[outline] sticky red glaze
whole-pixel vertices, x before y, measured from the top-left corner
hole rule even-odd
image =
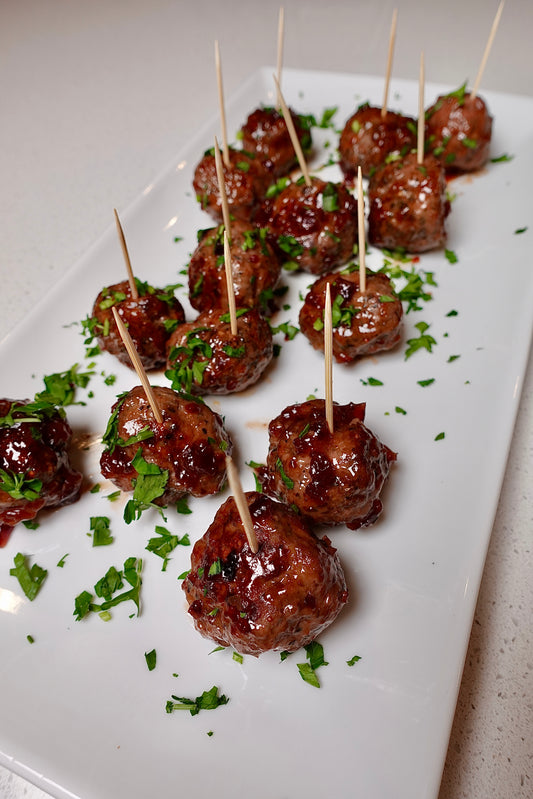
[[[425,157],[422,165],[418,165],[416,153],[411,153],[403,158],[380,167],[370,179],[368,189],[369,216],[368,221],[368,239],[374,245],[391,249],[403,249],[413,253],[423,252],[443,246],[446,240],[445,219],[451,208],[446,193],[446,182],[444,170],[438,161],[431,155]]]
[[[181,326],[170,339],[168,349],[167,369],[172,370],[177,364],[182,363],[191,367],[191,352],[194,352],[194,362],[206,365],[201,375],[201,382],[195,377],[190,387],[179,383],[167,372],[167,376],[172,382],[173,388],[184,390],[196,395],[211,394],[227,394],[239,392],[252,385],[257,381],[274,356],[271,327],[257,310],[250,310],[237,318],[237,335],[232,335],[230,322],[221,320],[220,311],[211,311],[200,314],[195,321]],[[191,339],[200,339],[210,346],[212,351],[211,355],[204,354],[198,347],[190,349]]]
[[[301,517],[285,506],[257,492],[247,492],[246,497],[259,546],[257,554],[253,554],[248,544],[235,503],[232,496],[222,505],[204,536],[195,544],[191,559],[191,569],[183,585],[195,627],[201,634],[224,646],[231,646],[243,654],[258,655],[268,650],[293,651],[311,642],[334,620],[347,600],[348,594],[343,572],[336,551],[326,537],[318,539]],[[219,564],[220,574],[209,573],[217,570]]]
[[[312,286],[305,298],[299,317],[300,330],[309,340],[315,349],[324,351],[324,330],[313,327],[318,320],[323,323],[326,285],[330,285],[332,305],[340,294],[342,298],[341,313],[348,308],[355,308],[356,314],[350,317],[349,324],[339,325],[333,328],[333,355],[338,362],[350,362],[361,356],[392,349],[400,341],[403,316],[402,304],[395,294],[389,278],[384,274],[368,272],[366,276],[366,290],[363,295],[359,288],[359,271],[346,274],[333,273],[320,277]],[[388,297],[390,301],[383,301],[381,297]]]
[[[288,173],[293,167],[297,166],[297,159],[284,117],[274,107],[267,108],[263,107],[257,109],[249,115],[242,129],[242,145],[244,150],[254,153],[270,174],[273,180]],[[305,153],[311,149],[311,137],[310,132],[306,127],[302,126],[299,115],[290,109],[291,116],[297,136]]]
[[[477,170],[485,164],[489,157],[492,128],[492,118],[483,99],[478,96],[472,99],[469,93],[464,95],[464,102],[453,96],[440,96],[435,103],[426,112],[426,127],[425,138],[429,151],[435,155],[447,171],[464,172]]]
[[[17,474],[24,474],[27,479],[37,479],[43,482],[39,498],[33,500],[15,499],[6,492],[0,490],[0,546],[5,545],[11,530],[17,523],[33,519],[43,507],[56,507],[72,503],[78,499],[82,481],[82,475],[70,466],[67,449],[72,437],[72,431],[67,421],[57,411],[42,421],[36,422],[21,422],[10,426],[0,427],[0,469]],[[6,416],[14,404],[18,406],[27,404],[28,400],[0,399],[0,417]],[[14,419],[23,418],[26,414],[23,410],[14,412]]]
[[[357,167],[361,166],[363,176],[368,177],[382,164],[390,153],[395,152],[405,155],[416,145],[416,123],[414,119],[389,111],[382,119],[381,108],[364,105],[353,114],[347,121],[341,134],[339,144],[340,166],[346,179],[352,181],[356,174]]]
[[[169,303],[157,298],[158,288],[154,294],[148,293],[136,300],[132,299],[130,283],[126,280],[105,288],[99,293],[94,304],[92,314],[101,326],[107,323],[109,327],[108,336],[98,335],[98,342],[100,347],[114,355],[123,363],[132,368],[131,360],[123,343],[114,319],[112,307],[115,307],[122,320],[127,327],[141,361],[145,370],[157,369],[164,365],[166,360],[166,344],[170,334],[164,322],[172,319],[181,324],[185,318],[183,308],[176,298]],[[112,296],[115,291],[125,295],[126,299],[114,303],[114,306],[102,309],[101,304],[108,298]]]
[[[237,307],[266,307],[264,299],[276,286],[279,280],[281,268],[278,258],[270,242],[261,240],[257,228],[248,222],[233,220],[231,226],[230,254],[232,263],[232,274],[235,297]],[[228,305],[223,240],[218,228],[212,228],[202,232],[198,245],[190,260],[188,271],[189,296],[192,307],[200,312],[212,309],[221,309],[222,314],[227,311]],[[249,247],[250,232],[255,232],[255,246]]]
[[[291,256],[280,249],[280,256],[285,261],[294,261],[300,269],[315,274],[321,274],[345,263],[352,256],[354,245],[357,241],[357,202],[342,184],[331,184],[313,176],[309,187],[302,181],[289,184],[275,199],[271,205],[271,230],[276,239],[281,236],[294,238],[303,248],[302,254]],[[338,210],[328,211],[324,209],[324,190],[331,185],[335,187],[338,200]]]
[[[128,393],[122,402],[118,416],[117,435],[125,441],[147,426],[153,431],[154,436],[142,442],[122,447],[118,446],[111,452],[107,450],[103,452],[100,462],[102,474],[122,490],[133,491],[132,480],[138,476],[131,463],[140,447],[145,460],[169,471],[169,477],[165,493],[154,502],[161,505],[173,503],[185,495],[202,496],[217,493],[225,482],[225,455],[231,453],[231,441],[224,428],[222,418],[202,402],[190,399],[164,387],[152,387],[163,418],[162,424],[157,423],[141,386],[137,386]],[[112,412],[116,407],[119,401],[113,406]]]
[[[383,444],[364,424],[365,404],[333,405],[334,433],[330,433],[325,416],[325,401],[312,400],[285,408],[269,425],[269,449],[266,468],[258,470],[260,480],[266,493],[298,508],[303,515],[320,524],[345,524],[354,529],[374,523],[382,509],[380,494],[396,454]]]
[[[261,202],[271,181],[271,177],[259,160],[242,151],[229,148],[229,168],[223,163],[224,180],[229,209],[233,217],[247,220],[256,206]],[[193,179],[193,185],[197,199],[203,209],[216,221],[222,221],[222,209],[216,169],[215,155],[207,152],[197,165]]]

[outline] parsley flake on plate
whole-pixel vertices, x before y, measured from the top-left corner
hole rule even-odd
[[[39,566],[35,562],[29,569],[26,561],[26,557],[21,553],[17,553],[14,558],[14,568],[10,568],[10,575],[16,577],[24,593],[29,600],[33,601],[39,592],[48,574],[47,570]]]
[[[170,700],[167,701],[165,707],[166,713],[169,714],[177,710],[188,710],[192,717],[196,715],[202,710],[212,710],[228,703],[229,699],[224,694],[219,695],[217,686],[213,686],[210,690],[204,692],[199,696],[194,699],[172,695]]]

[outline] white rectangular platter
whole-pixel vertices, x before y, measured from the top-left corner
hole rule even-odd
[[[433,273],[432,299],[406,316],[404,342],[394,351],[347,366],[334,365],[334,398],[339,402],[367,402],[366,424],[399,455],[383,497],[385,512],[376,525],[363,531],[326,530],[340,554],[350,591],[349,604],[321,639],[328,664],[319,670],[320,690],[302,681],[296,667],[306,653],[295,654],[281,662],[278,652],[234,661],[231,651],[218,652],[195,632],[185,607],[178,575],[189,567],[190,547],[177,547],[165,573],[160,559],[144,549],[161,518],[149,513],[129,527],[121,520],[125,498],[113,503],[105,498],[114,488],[99,476],[99,441],[116,394],[136,384],[131,372],[106,355],[98,356],[85,405],[66,408],[79,446],[74,460],[84,472],[86,490],[77,504],[43,516],[38,530],[16,529],[0,555],[0,762],[59,798],[95,799],[194,796],[277,798],[368,797],[372,799],[428,799],[437,795],[477,595],[519,398],[531,336],[533,293],[529,231],[515,232],[526,227],[533,167],[533,102],[522,97],[485,93],[494,121],[492,156],[507,154],[513,159],[489,164],[478,174],[449,183],[454,199],[448,222],[448,247],[458,258],[452,265],[442,251],[424,255],[412,267]],[[0,345],[2,395],[23,399],[42,389],[42,376],[87,362],[79,326],[102,286],[123,279],[122,256],[113,227]],[[190,178],[198,160],[220,130],[215,118],[122,216],[136,275],[158,286],[177,282],[196,243],[196,231],[212,224],[196,204]],[[300,333],[290,342],[278,334],[282,353],[257,386],[241,395],[206,400],[224,416],[234,442],[245,489],[255,487],[245,461],[266,459],[268,422],[287,405],[323,393],[323,360]],[[381,102],[381,78],[286,70],[283,90],[292,107],[321,119],[324,109],[339,106],[333,120],[338,129],[362,101]],[[142,614],[130,619],[134,606],[120,605],[106,624],[96,614],[80,622],[74,620],[74,598],[130,555],[143,558]],[[258,103],[273,103],[271,68],[253,75],[228,103],[228,127],[233,136]],[[167,528],[194,541],[205,532],[224,496],[190,501],[191,515],[179,515],[169,508]],[[18,551],[49,571],[39,596],[30,604],[9,572]],[[215,711],[165,713],[165,704],[172,694],[195,697],[215,684],[230,700]],[[312,277],[287,273],[286,308],[273,322],[297,321],[301,298]],[[417,85],[397,80],[392,84],[391,107],[417,116]],[[93,549],[88,534],[90,516],[110,516],[113,545]],[[405,340],[418,335],[415,324],[427,321],[437,346],[404,359]],[[312,170],[326,163],[337,142],[335,130],[314,130],[316,145]],[[376,270],[383,265],[383,254],[371,247],[367,265]],[[148,671],[144,653],[156,648],[156,670]],[[427,106],[444,87],[426,86]],[[332,165],[321,173],[337,180],[338,168]],[[191,318],[185,287],[177,292]],[[117,375],[115,385],[107,386],[101,373]],[[97,495],[87,491],[95,482],[102,485]],[[55,566],[68,553],[63,569]],[[161,373],[153,381],[167,384]]]

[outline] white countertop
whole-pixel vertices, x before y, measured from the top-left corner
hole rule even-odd
[[[219,38],[223,58],[225,93],[230,94],[249,73],[276,60],[277,2],[150,0],[5,0],[0,6],[0,72],[2,107],[0,134],[0,212],[1,244],[0,340],[111,223],[111,208],[125,208],[169,161],[205,119],[217,111],[213,63],[213,40]],[[533,368],[530,360],[471,636],[439,799],[527,799],[533,795],[533,649],[531,639],[533,608],[533,574],[531,554],[533,494]],[[285,62],[286,66],[381,75],[393,3],[285,0]],[[416,80],[420,48],[426,51],[426,80],[454,85],[474,78],[497,4],[483,0],[451,0],[447,3],[400,1],[394,75]],[[529,0],[508,0],[482,84],[487,89],[532,95],[533,76],[530,37],[533,26],[533,3]],[[0,766],[1,799],[39,799],[46,794]]]

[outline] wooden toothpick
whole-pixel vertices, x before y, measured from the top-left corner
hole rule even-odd
[[[471,93],[470,94],[472,100],[477,96],[482,77],[497,30],[499,24],[505,1],[506,0],[501,0],[494,19],[489,36],[482,59],[474,85]]]
[[[359,257],[359,291],[364,294],[366,291],[366,249],[365,226],[365,213],[364,196],[362,178],[362,171],[360,166],[358,166],[358,191],[357,195],[358,211],[358,235]]]
[[[280,88],[282,80],[281,77],[282,73],[283,55],[284,29],[284,8],[280,6],[278,21],[278,29],[277,52],[277,80]],[[279,89],[278,92],[278,105],[280,105],[279,96]]]
[[[221,64],[219,45],[217,39],[215,42],[215,60],[220,112],[224,163],[228,169],[230,165],[229,151],[227,133],[223,87]]]
[[[214,149],[215,155],[215,162],[217,175],[217,179],[221,200],[222,214],[225,228],[231,243],[230,216],[226,190],[223,166],[218,142],[215,135],[215,145]]]
[[[163,420],[162,415],[153,391],[130,335],[127,329],[119,315],[115,306],[112,309],[115,321],[121,337],[137,374],[146,394],[147,398],[157,422],[161,424]]]
[[[383,100],[381,112],[381,118],[384,119],[387,113],[390,77],[392,69],[392,65],[395,41],[397,18],[397,9],[395,8],[393,12],[389,41],[388,53]]]
[[[253,554],[257,553],[259,548],[258,541],[254,529],[248,505],[237,470],[230,456],[226,456],[226,467],[230,488],[233,495],[250,548]]]
[[[327,425],[330,433],[333,434],[334,430],[333,413],[332,371],[332,319],[331,298],[330,283],[327,283],[326,288],[324,315],[324,342],[325,364],[325,408]]]
[[[420,57],[419,88],[419,110],[418,117],[417,140],[417,164],[422,166],[424,158],[424,144],[425,122],[424,97],[424,84],[425,80],[424,67],[424,54],[422,50]]]
[[[290,112],[287,106],[279,85],[278,79],[274,75],[274,79],[278,93],[278,97],[282,111],[287,127],[305,182],[306,186],[311,187],[311,181],[305,159],[294,125]]]
[[[230,249],[228,239],[227,231],[224,229],[224,257],[228,302],[228,308],[230,316],[230,320],[231,332],[234,337],[238,334],[237,325],[236,308],[233,281],[232,266]]]
[[[133,300],[138,301],[138,292],[133,273],[131,263],[127,246],[122,226],[116,209],[114,209],[114,213],[117,230],[122,249],[128,276],[128,280],[132,297]]]

